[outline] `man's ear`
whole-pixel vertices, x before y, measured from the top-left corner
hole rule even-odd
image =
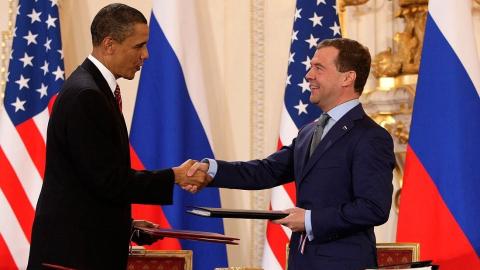
[[[342,86],[347,87],[345,86],[350,86],[350,85],[354,86],[355,81],[356,77],[356,72],[354,71],[346,71],[348,72],[344,72],[344,77],[342,82]]]
[[[113,54],[115,48],[114,47],[115,43],[112,37],[108,36],[103,39],[102,44],[101,44],[104,50],[107,54]]]

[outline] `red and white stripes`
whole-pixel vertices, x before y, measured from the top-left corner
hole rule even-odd
[[[0,110],[0,214],[2,218],[0,222],[0,257],[2,269],[25,269],[28,261],[31,232],[36,205],[41,189],[45,167],[46,139],[46,132],[48,120],[50,114],[48,108],[39,114],[15,127],[2,106]]]
[[[269,221],[267,224],[266,239],[262,263],[262,268],[271,270],[284,269],[286,268],[286,249],[290,239],[291,231],[283,226],[275,224]],[[270,208],[276,210],[282,210],[294,207],[296,202],[295,185],[293,182],[273,188],[271,198]],[[289,145],[297,135],[298,131],[296,126],[284,106],[282,112],[278,148],[280,148],[284,145]]]

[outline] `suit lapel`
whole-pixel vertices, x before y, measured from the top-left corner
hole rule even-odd
[[[297,149],[295,159],[297,161],[296,165],[296,172],[298,172],[302,173],[304,168],[307,163],[308,159],[310,145],[315,126],[315,122],[312,122],[303,128],[297,137],[297,143],[296,141]],[[295,174],[298,175],[297,173]]]
[[[306,160],[304,167],[302,171],[300,181],[303,180],[328,149],[329,149],[342,137],[349,132],[354,128],[354,121],[362,118],[365,114],[360,103],[352,109],[339,120],[329,131],[321,141],[310,158]],[[308,142],[306,148],[308,149],[309,144]],[[314,129],[310,133],[311,135]]]
[[[107,82],[101,73],[95,65],[87,58],[82,64],[81,67],[83,68],[91,74],[102,93],[106,95],[109,101],[115,106],[116,102],[113,94]]]
[[[122,134],[122,140],[124,145],[128,146],[129,142],[128,141],[128,133],[125,121],[122,113],[118,107],[117,103],[113,94],[107,82],[97,67],[87,58],[82,64],[81,67],[83,68],[92,75],[100,91],[106,96],[110,103],[112,109],[112,113],[114,113],[121,127],[120,131]]]

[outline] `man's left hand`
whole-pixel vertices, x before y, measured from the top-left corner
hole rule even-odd
[[[301,232],[305,231],[305,209],[300,208],[296,207],[297,208],[293,208],[284,210],[284,212],[285,212],[290,214],[286,217],[282,219],[274,220],[272,222],[283,225],[289,228],[294,232]]]
[[[159,225],[149,221],[145,220],[133,220],[132,223],[133,223],[132,226],[134,227],[138,227],[155,228],[159,228]]]
[[[134,242],[138,245],[150,245],[156,242],[159,238],[155,238],[148,234],[140,231],[136,231],[138,232],[134,232],[131,240]],[[135,227],[157,228],[159,228],[159,225],[145,220],[133,220],[133,224],[132,224],[135,231]]]

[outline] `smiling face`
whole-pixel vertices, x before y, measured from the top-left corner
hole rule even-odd
[[[111,39],[110,41],[110,45],[107,50],[108,51],[108,55],[105,60],[108,68],[114,75],[117,78],[133,79],[136,73],[143,64],[144,60],[148,58],[148,51],[146,46],[149,35],[149,30],[147,24],[137,23],[132,26],[131,34],[129,35],[121,42]]]
[[[322,47],[317,50],[311,61],[311,68],[305,76],[310,85],[311,94],[310,97],[310,102],[316,105],[322,109],[322,111],[327,112],[336,106],[351,99],[358,98],[359,95],[353,90],[353,85],[355,78],[355,72],[353,71],[340,72],[337,68],[337,59],[339,50],[334,47]]]

